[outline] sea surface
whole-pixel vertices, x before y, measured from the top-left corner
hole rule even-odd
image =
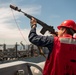
[[[23,50],[25,46],[25,49],[26,51],[28,49],[28,45],[24,45],[24,46],[20,45],[18,45],[17,48],[19,50]],[[6,49],[11,48],[15,48],[15,45],[6,45]],[[3,50],[3,46],[0,46],[0,50]]]

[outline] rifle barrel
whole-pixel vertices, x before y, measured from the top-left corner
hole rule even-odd
[[[26,16],[30,19],[32,18],[32,17],[36,19],[37,23],[41,25],[43,28],[41,31],[42,35],[43,34],[47,31],[52,32],[50,33],[55,33],[55,29],[54,31],[53,26],[50,26],[45,23],[42,21],[26,13],[22,11],[20,10],[22,9],[20,9],[16,6],[10,5],[10,9],[11,8],[19,12],[21,12]]]

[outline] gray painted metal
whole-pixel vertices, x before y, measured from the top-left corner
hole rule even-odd
[[[21,61],[14,61],[16,62],[5,63],[0,65],[0,75],[17,75],[18,70],[23,70],[24,71],[24,75],[32,75],[32,73],[30,67],[32,66],[38,68],[42,73],[42,70],[39,66],[34,63],[30,62],[32,63],[29,62]]]

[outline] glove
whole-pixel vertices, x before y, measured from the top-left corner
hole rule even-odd
[[[36,18],[35,20],[32,16],[30,23],[32,29],[33,28],[37,27],[37,23]]]

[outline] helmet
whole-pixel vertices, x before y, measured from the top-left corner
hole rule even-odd
[[[59,30],[61,27],[65,27],[70,28],[76,31],[76,23],[72,20],[65,20],[65,21],[61,23],[62,24],[57,27]]]

